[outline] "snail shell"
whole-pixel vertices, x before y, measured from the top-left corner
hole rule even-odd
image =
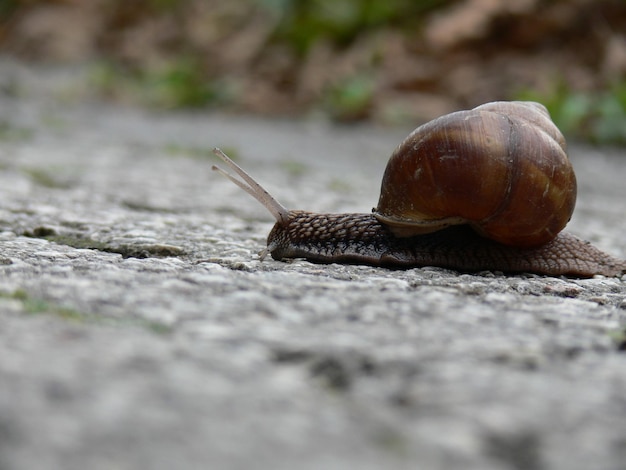
[[[388,226],[396,236],[403,237],[436,231],[451,225],[468,224],[479,234],[503,244],[520,247],[540,246],[551,240],[565,227],[574,210],[576,195],[576,180],[572,166],[567,157],[565,139],[550,119],[545,106],[530,102],[494,102],[466,111],[456,112],[436,119],[416,129],[392,154],[382,180],[380,199],[373,215],[382,223]]]

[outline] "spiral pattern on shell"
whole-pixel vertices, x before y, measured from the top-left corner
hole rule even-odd
[[[573,169],[566,153],[565,139],[550,118],[545,106],[531,102],[492,102],[467,111],[459,111],[434,120],[419,127],[408,136],[392,154],[383,177],[380,198],[374,214],[380,222],[387,225],[396,236],[404,237],[436,231],[451,225],[468,224],[481,235],[503,244],[521,247],[539,246],[552,240],[565,226],[573,213],[576,197],[576,181]]]

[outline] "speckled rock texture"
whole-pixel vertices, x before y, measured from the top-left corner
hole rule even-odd
[[[57,104],[34,93],[0,97],[0,469],[295,469],[518,469],[619,470],[626,460],[626,279],[596,277],[584,280],[484,272],[472,275],[432,267],[397,271],[362,266],[316,265],[300,260],[287,263],[257,259],[273,220],[256,201],[209,168],[216,160],[209,151],[218,145],[233,155],[287,207],[323,211],[369,211],[377,202],[380,178],[389,154],[409,131],[362,126],[341,128],[314,121],[265,121],[216,114],[150,113],[95,104]],[[626,257],[626,151],[570,145],[579,181],[578,207],[567,229],[617,256]]]

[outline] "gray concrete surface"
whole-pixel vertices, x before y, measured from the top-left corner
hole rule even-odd
[[[324,211],[368,211],[376,202],[385,159],[407,131],[372,127],[340,128],[314,121],[274,121],[204,113],[158,113],[46,99],[23,84],[39,77],[28,75],[15,91],[15,76],[5,74],[0,114],[0,469],[381,469],[577,469],[616,470],[626,468],[626,357],[623,352],[626,326],[626,279],[597,278],[584,280],[490,273],[471,275],[435,268],[391,271],[369,267],[259,261],[257,255],[272,224],[269,214],[247,195],[211,170],[213,145],[232,151],[250,172],[288,207]],[[568,229],[618,256],[626,257],[626,152],[573,145],[571,153],[580,181],[579,204]]]

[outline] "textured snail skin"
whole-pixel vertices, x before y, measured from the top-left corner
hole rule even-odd
[[[350,263],[403,269],[426,266],[437,266],[465,272],[473,272],[486,270],[513,273],[527,272],[553,276],[590,277],[596,274],[613,277],[626,273],[626,261],[615,258],[601,251],[585,241],[563,231],[551,241],[539,247],[531,248],[517,248],[506,246],[482,237],[466,226],[455,226],[433,233],[404,238],[397,238],[371,214],[322,214],[300,211],[289,211],[287,220],[276,223],[268,237],[268,251],[274,259],[301,258],[320,263]]]

